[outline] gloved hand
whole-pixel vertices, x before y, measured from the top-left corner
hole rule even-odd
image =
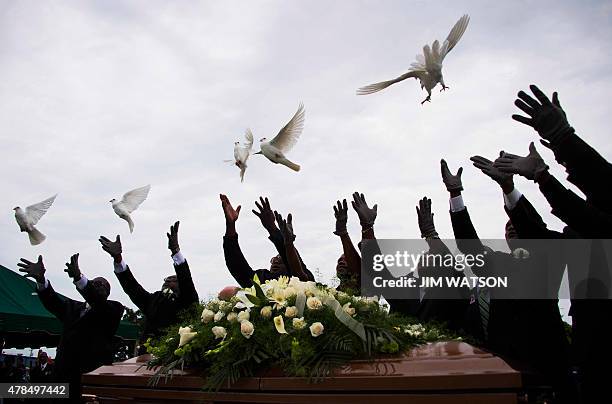
[[[281,214],[276,211],[274,211],[275,218],[286,245],[287,244],[292,243],[296,238],[293,230],[292,223],[292,214],[288,214],[287,219],[283,219]]]
[[[419,201],[419,206],[416,207],[417,214],[418,218],[418,222],[421,233],[421,238],[437,238],[438,234],[435,228],[433,218],[433,214],[431,211],[431,199],[425,197]]]
[[[78,260],[79,255],[78,253],[71,256],[70,261],[69,263],[66,263],[66,269],[64,269],[64,273],[65,271],[71,279],[72,278],[74,282],[75,282],[81,279],[81,272],[79,267]]]
[[[535,181],[536,177],[549,168],[543,160],[535,148],[534,143],[531,141],[529,148],[529,155],[522,157],[505,153],[502,157],[498,158],[494,163],[494,167],[498,168],[502,172],[518,174],[528,179]]]
[[[39,255],[37,262],[33,263],[21,257],[21,262],[17,263],[20,272],[25,272],[25,277],[30,277],[39,283],[45,282],[45,274],[46,270],[43,263],[42,255]]]
[[[559,102],[557,92],[553,92],[552,103],[544,93],[534,84],[529,87],[537,99],[537,101],[521,90],[518,94],[519,98],[515,100],[515,105],[530,116],[530,118],[515,114],[511,116],[513,119],[534,128],[544,140],[539,141],[546,147],[552,148],[563,139],[573,133],[574,129],[569,125],[566,115]]]
[[[264,228],[270,233],[271,233],[277,230],[277,227],[275,223],[275,217],[271,209],[270,204],[267,197],[265,199],[260,196],[260,204],[256,201],[255,203],[260,212],[253,210],[252,211],[260,220]]]
[[[180,222],[178,220],[175,224],[170,227],[170,231],[167,235],[168,239],[168,247],[170,250],[172,255],[174,255],[180,251],[180,249],[178,239],[178,231]]]
[[[441,161],[441,173],[443,181],[446,187],[448,192],[454,193],[455,192],[459,192],[463,190],[461,179],[461,176],[463,169],[462,167],[459,168],[456,175],[452,175],[445,160],[443,158]]]
[[[336,221],[334,234],[339,236],[347,233],[348,208],[346,199],[343,199],[342,203],[338,200],[336,205],[333,206],[334,214]]]
[[[121,256],[122,252],[122,247],[120,238],[117,234],[115,242],[110,241],[109,239],[103,236],[100,237],[99,240],[102,245],[102,249],[110,255],[111,257],[116,258]]]
[[[353,195],[353,200],[351,203],[359,218],[363,230],[367,229],[372,228],[375,222],[377,215],[377,203],[371,208],[369,208],[363,193],[361,195],[356,191]]]
[[[493,162],[481,156],[474,156],[470,158],[470,159],[475,167],[481,170],[484,174],[488,176],[496,182],[501,186],[508,184],[513,184],[513,174],[511,173],[502,172],[499,168],[495,167]],[[503,157],[505,153],[501,151],[499,157]],[[509,154],[505,154],[508,156],[513,156]]]

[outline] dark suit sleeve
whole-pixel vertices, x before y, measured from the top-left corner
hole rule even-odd
[[[612,190],[605,186],[601,186],[600,178],[612,178],[612,165],[595,150],[577,135],[572,134],[565,139],[553,148],[556,160],[565,166],[568,174],[568,180],[577,186],[587,197],[591,201],[598,206],[603,206],[602,204],[609,204],[612,200]]]
[[[603,212],[589,204],[573,192],[567,189],[555,178],[549,174],[539,185],[541,191],[549,203],[552,209],[552,213],[563,221],[570,227],[584,237],[591,238],[606,238],[610,236],[612,231],[612,215]]]
[[[245,258],[240,248],[238,241],[238,235],[231,237],[223,236],[223,248],[226,265],[232,275],[241,287],[251,287],[253,283],[252,279],[255,274]]]
[[[526,197],[522,195],[514,208],[510,210],[506,206],[505,209],[520,239],[554,239],[563,238],[562,234],[548,229],[546,224],[542,218]]]
[[[127,269],[119,273],[115,272],[116,275],[124,291],[130,298],[130,299],[141,311],[146,312],[148,306],[151,299],[152,294],[145,290],[136,280],[128,265]]]
[[[184,262],[178,265],[174,265],[180,292],[180,297],[186,304],[197,303],[199,300],[198,295],[194,285],[190,271],[189,266],[186,260]]]
[[[290,266],[288,261],[284,243],[282,235],[280,230],[276,229],[276,231],[270,234],[269,239],[273,243],[283,262],[288,272],[287,276],[291,277],[293,275],[290,270]],[[314,277],[312,273],[308,270],[299,253],[296,249],[300,263],[304,272],[308,277],[310,281],[314,281]]]
[[[49,282],[48,287],[42,290],[37,291],[39,297],[42,303],[47,310],[61,321],[63,322],[65,318],[66,308],[68,303],[59,297],[54,290]]]
[[[467,208],[454,212],[450,211],[451,220],[455,238],[456,240],[458,249],[464,254],[471,254],[475,255],[481,253],[484,249],[484,248],[471,221]]]

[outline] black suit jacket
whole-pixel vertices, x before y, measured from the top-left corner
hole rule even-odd
[[[48,362],[43,370],[40,364],[37,364],[31,368],[30,373],[30,382],[37,383],[51,382],[53,381],[52,377],[54,369],[54,364]]]
[[[128,266],[126,270],[116,274],[117,277],[123,289],[137,307],[141,310],[145,317],[145,323],[142,338],[143,342],[149,337],[159,336],[164,328],[176,323],[178,313],[183,310],[198,302],[199,298],[192,279],[187,261],[181,264],[174,266],[179,286],[179,294],[173,299],[168,297],[162,291],[158,291],[151,293],[145,290],[136,280]]]
[[[87,303],[69,299],[63,300],[53,289],[50,283],[46,289],[38,291],[39,298],[47,310],[57,317],[62,322],[63,328],[55,360],[54,378],[59,381],[69,381],[78,380],[81,374],[91,371],[103,365],[112,363],[113,353],[112,339],[119,325],[125,307],[117,301],[107,300],[100,302],[91,299],[92,287],[89,282],[84,290],[80,291],[92,307],[82,315]]]

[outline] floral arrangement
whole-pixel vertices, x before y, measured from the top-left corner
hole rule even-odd
[[[147,349],[153,356],[146,366],[157,371],[150,382],[155,385],[162,377],[171,377],[174,369],[182,369],[186,366],[200,368],[207,377],[205,388],[213,390],[229,386],[243,376],[252,376],[255,371],[274,366],[281,367],[288,376],[306,377],[316,381],[328,376],[333,369],[344,366],[352,359],[367,358],[382,354],[397,354],[411,347],[429,342],[456,338],[438,324],[421,324],[412,319],[388,312],[376,298],[353,296],[314,282],[303,282],[296,278],[282,277],[262,284],[255,277],[253,287],[242,289],[225,300],[215,299],[199,305],[183,315],[180,324],[169,328],[164,336],[146,343]]]

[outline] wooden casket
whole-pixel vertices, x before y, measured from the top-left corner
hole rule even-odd
[[[462,342],[453,341],[428,344],[411,350],[400,356],[364,361],[360,360],[352,361],[347,367],[336,371],[322,382],[310,383],[306,378],[285,377],[280,369],[265,370],[255,377],[244,378],[229,388],[214,392],[202,391],[203,379],[196,371],[179,372],[166,382],[162,379],[156,387],[146,385],[153,372],[142,366],[148,359],[146,355],[109,366],[104,366],[82,376],[83,394],[101,403],[131,402],[154,403],[343,403],[400,403],[423,404],[427,403],[506,404],[525,402],[529,390],[524,373],[513,368],[501,358]]]

